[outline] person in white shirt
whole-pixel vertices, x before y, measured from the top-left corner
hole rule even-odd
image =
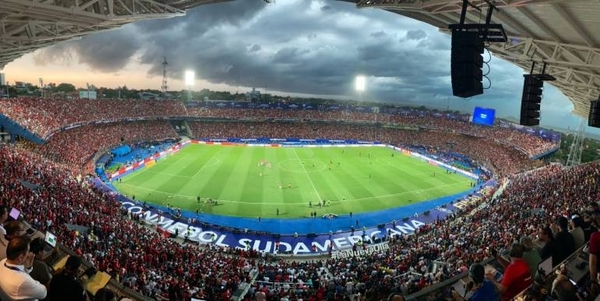
[[[47,294],[47,290],[45,286],[32,278],[28,273],[31,272],[34,258],[34,254],[29,251],[29,237],[17,237],[10,240],[6,249],[7,258],[0,261],[0,300],[7,301],[19,300],[20,301],[34,301],[45,298]]]
[[[585,239],[585,235],[583,229],[583,224],[584,226],[583,220],[577,215],[573,215],[570,221],[570,229],[572,229],[568,232],[573,236],[575,243],[575,249],[579,249],[581,247],[586,243]]]

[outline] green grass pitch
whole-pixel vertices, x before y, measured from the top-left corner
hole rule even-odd
[[[443,169],[384,147],[285,148],[228,146],[192,144],[182,149],[179,153],[161,160],[153,166],[131,173],[118,182],[113,183],[120,192],[145,202],[163,205],[168,203],[183,210],[196,211],[213,214],[246,217],[270,217],[289,218],[308,217],[311,212],[345,214],[381,210],[429,200],[466,191],[473,181],[458,174],[447,174]],[[210,205],[205,202],[206,197],[216,200],[217,204]],[[317,204],[323,200],[329,201],[329,205],[322,208]],[[199,195],[202,201],[197,201]]]

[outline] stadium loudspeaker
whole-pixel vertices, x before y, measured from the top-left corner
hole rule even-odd
[[[477,95],[483,94],[483,87],[482,83],[483,75],[482,71],[483,63],[483,57],[484,43],[478,32],[458,31],[453,31],[452,36],[451,63],[451,72],[453,95],[459,97],[466,98]]]
[[[596,100],[597,101],[591,101],[588,120],[588,126],[600,128],[600,101]]]
[[[535,75],[528,74],[524,76],[524,83],[521,106],[520,123],[521,125],[530,126],[535,126],[539,125],[540,120],[540,111],[543,88],[543,80],[539,77]]]

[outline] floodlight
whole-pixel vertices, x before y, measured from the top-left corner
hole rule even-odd
[[[365,76],[360,75],[356,77],[355,82],[355,87],[356,91],[361,92],[365,91],[366,81],[366,80]]]
[[[195,72],[191,70],[187,70],[186,72],[185,70],[185,85],[188,86],[193,86],[195,81]]]

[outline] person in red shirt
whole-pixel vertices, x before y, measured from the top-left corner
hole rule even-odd
[[[598,281],[598,274],[600,263],[598,259],[598,255],[600,255],[600,230],[591,234],[589,245],[589,267],[590,279],[593,281]]]
[[[522,244],[516,243],[512,245],[509,255],[511,260],[506,268],[501,282],[497,281],[494,274],[486,274],[486,278],[490,280],[502,294],[502,300],[507,301],[511,299],[531,285],[533,281],[528,265],[523,259],[524,248]]]

